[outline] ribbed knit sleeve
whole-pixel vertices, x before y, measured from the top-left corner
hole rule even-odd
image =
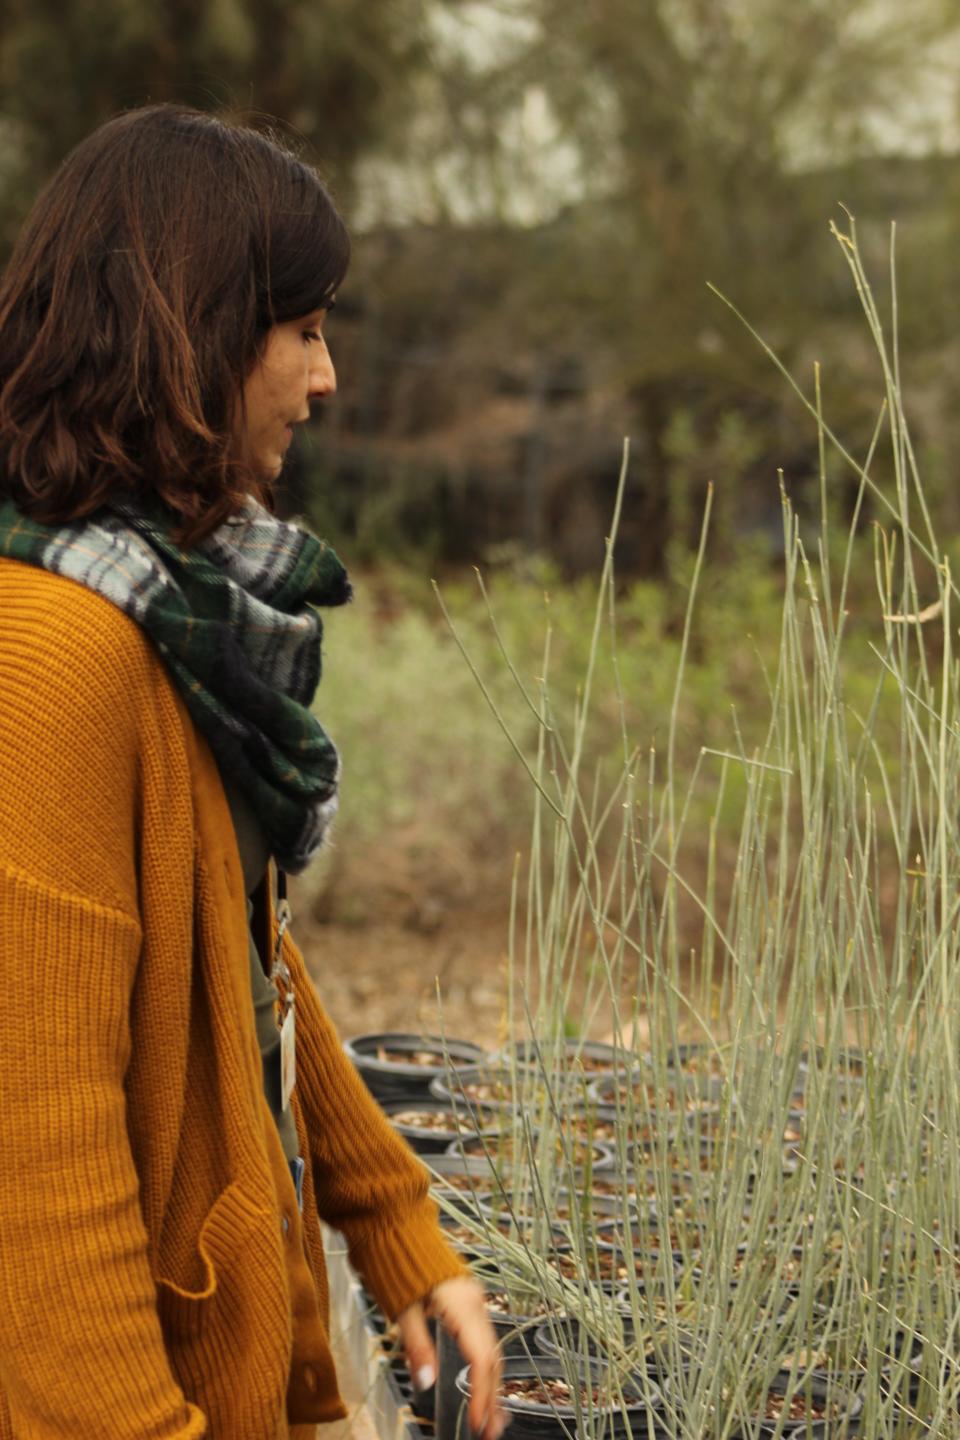
[[[387,1315],[393,1318],[408,1305],[425,1296],[440,1281],[464,1273],[464,1265],[444,1239],[438,1223],[437,1208],[428,1195],[429,1175],[408,1145],[396,1133],[358,1075],[318,997],[295,945],[285,940],[285,955],[295,985],[297,1020],[297,1092],[310,1138],[318,1209],[322,1219],[345,1235],[352,1264]]]
[[[22,1440],[187,1440],[208,1433],[203,1414],[187,1403],[170,1370],[161,1333],[134,1168],[126,1129],[123,1078],[130,1053],[129,1008],[141,946],[140,926],[130,915],[44,884],[9,866],[0,865],[0,951],[6,1000],[0,1012],[0,1374],[16,1435]]]

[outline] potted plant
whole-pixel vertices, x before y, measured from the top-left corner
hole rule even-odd
[[[427,1095],[431,1081],[445,1072],[449,1065],[477,1064],[484,1059],[485,1052],[478,1046],[465,1040],[434,1036],[423,1036],[402,1032],[376,1032],[350,1038],[344,1041],[344,1048],[373,1095],[381,1102]]]
[[[498,1131],[500,1118],[497,1112],[486,1107],[476,1107],[469,1110],[457,1109],[442,1101],[434,1099],[428,1096],[381,1102],[382,1107],[392,1125],[421,1156],[448,1153],[460,1137],[489,1137],[492,1142]]]
[[[499,1399],[509,1417],[511,1434],[517,1440],[560,1440],[573,1434],[588,1435],[603,1431],[606,1435],[643,1437],[662,1433],[658,1422],[663,1400],[654,1383],[644,1376],[619,1376],[614,1369],[592,1361],[576,1367],[562,1360],[506,1360]],[[457,1379],[457,1389],[467,1401],[471,1393],[469,1367],[464,1367]]]

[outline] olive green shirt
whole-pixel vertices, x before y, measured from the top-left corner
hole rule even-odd
[[[257,1037],[262,1059],[265,1096],[277,1126],[286,1159],[293,1160],[299,1155],[299,1144],[291,1109],[282,1108],[280,1049],[280,1034],[276,1019],[277,989],[265,971],[251,930],[249,936],[249,968]],[[224,789],[234,824],[246,891],[248,920],[252,919],[253,907],[250,897],[260,882],[270,858],[269,849],[264,833],[247,799],[238,788],[224,779]]]

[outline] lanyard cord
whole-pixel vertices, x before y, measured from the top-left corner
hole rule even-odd
[[[272,968],[270,978],[275,981],[280,978],[288,994],[292,996],[292,986],[290,972],[282,956],[283,937],[290,923],[291,914],[287,896],[287,876],[284,870],[278,867],[276,884],[277,896],[276,914],[277,926]]]

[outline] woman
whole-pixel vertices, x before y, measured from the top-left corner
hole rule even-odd
[[[429,1385],[436,1362],[423,1317],[428,1306],[453,1330],[475,1370],[472,1428],[497,1440],[497,1360],[479,1290],[442,1239],[422,1167],[395,1136],[347,1061],[274,907],[271,857],[287,871],[309,863],[337,806],[338,754],[308,708],[319,677],[320,623],[313,607],[349,598],[347,577],[332,551],[264,507],[295,426],[336,386],[322,328],[349,260],[346,232],[316,174],[267,138],[183,108],[153,107],[112,119],[69,155],[30,215],[0,288],[0,952],[7,998],[0,1033],[0,1437],[274,1440],[343,1416],[328,1336],[327,1295],[318,1214],[345,1234],[353,1265],[400,1328],[414,1375]],[[279,988],[285,1022],[281,1041],[274,1010]]]

